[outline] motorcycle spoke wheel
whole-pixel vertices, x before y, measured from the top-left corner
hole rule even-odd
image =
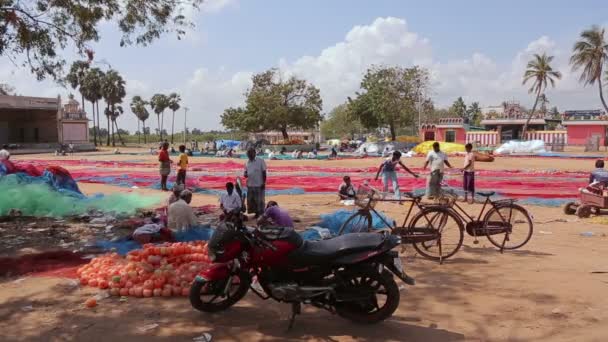
[[[190,292],[190,301],[193,307],[200,311],[209,312],[215,312],[224,310],[236,303],[246,295],[250,285],[249,275],[245,273],[241,273],[238,275],[234,275],[227,279],[215,281],[195,281],[192,285]],[[227,288],[227,282],[230,278],[230,284]]]
[[[400,295],[398,288],[391,274],[381,274],[376,271],[364,271],[352,276],[342,285],[338,291],[345,296],[353,299],[351,300],[337,303],[336,308],[339,315],[352,321],[359,323],[370,324],[379,322],[391,316],[398,306]]]

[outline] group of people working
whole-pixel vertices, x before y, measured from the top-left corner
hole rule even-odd
[[[427,178],[426,195],[430,200],[441,196],[441,186],[444,176],[445,166],[452,168],[454,167],[449,163],[447,154],[441,151],[439,142],[433,143],[433,150],[428,153],[423,169],[425,170],[430,167],[430,172]],[[401,193],[398,181],[397,171],[399,166],[414,177],[418,179],[419,175],[410,170],[401,160],[402,152],[394,151],[392,156],[383,161],[378,168],[375,178],[377,181],[382,174],[383,191],[387,193],[391,184],[397,200],[401,200]],[[462,170],[463,174],[463,189],[465,192],[465,201],[469,201],[469,195],[471,195],[471,203],[474,199],[475,187],[475,156],[470,143],[465,146],[466,153],[464,163]],[[338,189],[338,194],[341,200],[356,199],[356,191],[349,176],[345,176],[342,183]]]
[[[226,192],[220,195],[220,208],[222,212],[220,219],[230,214],[239,213],[246,207],[248,213],[253,214],[259,225],[269,225],[285,227],[293,227],[293,221],[286,210],[280,207],[276,201],[265,202],[265,191],[267,176],[267,167],[263,159],[257,157],[255,149],[251,147],[247,152],[248,159],[245,165],[244,176],[247,180],[247,197],[246,206],[240,194],[235,191],[235,184],[231,182],[226,184]],[[186,188],[186,175],[189,161],[185,149],[185,145],[180,145],[180,151],[176,181],[167,204],[166,216],[153,219],[134,231],[133,238],[141,243],[146,243],[172,239],[172,231],[188,229],[196,225],[197,220],[193,209],[190,205],[192,198],[192,192]],[[173,161],[169,155],[169,142],[164,142],[161,146],[158,156],[161,179],[161,189],[167,192],[167,181]]]

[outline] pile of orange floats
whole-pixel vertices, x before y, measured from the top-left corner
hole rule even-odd
[[[191,283],[199,272],[209,267],[210,263],[207,252],[206,242],[199,241],[184,243],[166,243],[162,245],[147,244],[141,249],[129,252],[125,258],[115,253],[111,253],[92,259],[90,263],[78,269],[77,273],[81,284],[104,289],[109,289],[110,294],[116,296],[153,297],[188,296]]]

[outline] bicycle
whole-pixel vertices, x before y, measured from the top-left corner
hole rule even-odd
[[[474,243],[478,244],[477,236],[486,236],[493,245],[500,249],[501,254],[505,250],[513,250],[521,247],[528,243],[532,236],[533,232],[533,225],[531,216],[526,209],[519,205],[515,204],[516,199],[506,199],[493,201],[489,198],[496,194],[492,191],[488,192],[476,192],[476,194],[486,198],[477,219],[471,216],[456,202],[457,196],[453,196],[454,192],[444,191],[442,198],[443,204],[452,214],[457,216],[465,225],[465,229],[469,235],[475,238]],[[511,243],[515,234],[522,234],[521,242]],[[432,220],[440,219],[439,224],[441,227],[442,218],[436,215]],[[504,234],[502,241],[496,236]],[[485,212],[488,205],[491,207]]]
[[[384,226],[390,230],[392,234],[400,235],[402,244],[412,244],[415,250],[424,257],[440,262],[456,254],[461,247],[464,237],[464,227],[461,219],[453,213],[450,208],[440,204],[430,204],[422,203],[422,195],[415,195],[411,193],[405,193],[406,199],[391,199],[377,198],[380,192],[370,187],[366,188],[360,187],[354,203],[361,208],[345,221],[339,231],[338,235],[354,232],[372,232],[373,213],[380,219]],[[411,202],[409,208],[401,226],[397,227],[396,220],[391,225],[384,216],[374,209],[377,202]],[[418,213],[410,219],[414,207],[418,208]],[[435,218],[440,214],[442,219],[435,223]]]

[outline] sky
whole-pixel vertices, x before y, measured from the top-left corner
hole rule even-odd
[[[554,65],[564,75],[555,88],[545,91],[551,106],[557,106],[561,111],[569,109],[597,109],[601,107],[597,86],[584,87],[568,63],[572,47],[580,32],[594,24],[608,27],[608,1],[596,0],[511,1],[449,0],[406,1],[390,0],[309,0],[305,1],[273,0],[207,0],[199,11],[189,11],[188,15],[196,25],[182,41],[168,34],[147,47],[119,47],[120,36],[111,22],[102,23],[101,30],[102,39],[93,45],[96,60],[106,62],[121,73],[127,82],[126,111],[118,120],[120,126],[134,132],[138,122],[127,106],[134,94],[149,99],[154,93],[181,93],[183,107],[188,107],[188,126],[204,130],[221,129],[220,116],[225,108],[242,105],[253,74],[278,66],[284,75],[294,75],[304,78],[319,88],[323,99],[323,112],[327,113],[358,91],[362,75],[369,66],[375,64],[410,66],[419,65],[429,69],[432,75],[431,96],[437,107],[447,107],[461,95],[467,104],[477,100],[482,107],[496,105],[505,100],[516,100],[531,108],[534,98],[521,83],[526,64],[536,52],[555,56]],[[5,58],[0,58],[0,82],[15,86],[17,94],[29,96],[66,96],[76,91],[59,87],[51,81],[38,82],[25,68],[15,67]],[[176,129],[184,126],[184,110],[176,113]],[[70,49],[62,53],[70,61],[76,57]],[[152,116],[147,125],[156,126],[156,118]]]

